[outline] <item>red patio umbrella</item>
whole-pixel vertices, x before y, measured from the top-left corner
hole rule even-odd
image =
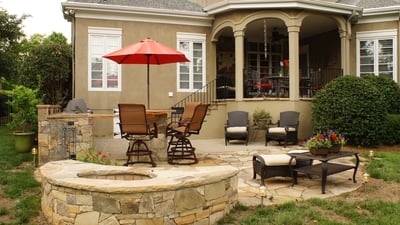
[[[149,87],[149,64],[155,64],[157,65],[164,64],[182,62],[189,62],[190,60],[186,58],[184,54],[176,50],[161,44],[156,41],[152,40],[151,38],[147,38],[131,45],[122,48],[113,52],[107,54],[102,57],[115,61],[119,64],[147,64],[147,102],[148,108],[150,108]]]

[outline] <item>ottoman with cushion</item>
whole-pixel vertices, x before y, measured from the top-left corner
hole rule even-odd
[[[256,179],[256,175],[259,175],[261,179],[261,185],[265,184],[264,183],[264,179],[280,176],[283,177],[291,177],[292,175],[289,164],[291,157],[287,154],[255,154],[253,157],[253,179]],[[292,168],[307,166],[312,164],[312,160],[300,160],[292,159]],[[287,153],[297,153],[308,152],[308,150],[292,150]]]

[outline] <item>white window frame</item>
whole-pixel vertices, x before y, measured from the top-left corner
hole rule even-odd
[[[392,47],[393,51],[392,59],[393,57],[393,66],[392,71],[393,69],[393,75],[392,79],[396,82],[397,82],[397,46],[397,31],[393,29],[388,30],[369,31],[365,32],[357,32],[356,35],[356,48],[357,54],[356,52],[357,57],[356,72],[357,76],[360,77],[360,63],[360,42],[363,41],[373,41],[376,43],[381,40],[386,40],[390,39],[394,42]],[[374,53],[374,73],[375,75],[379,75],[379,55],[375,53],[378,52],[378,48],[379,48],[377,44],[375,44]]]
[[[89,27],[88,32],[88,91],[121,91],[121,85],[122,87],[121,78],[121,67],[122,66],[111,60],[104,58],[103,55],[119,49],[121,48],[122,33],[122,29],[118,28]],[[94,56],[97,60],[101,59],[102,81],[102,87],[92,87],[92,62],[91,60]],[[114,70],[117,76],[117,83],[118,83],[116,87],[107,87],[107,71]],[[106,40],[102,44],[102,46],[95,46],[96,42],[94,40],[98,38],[102,38]]]
[[[204,86],[206,81],[206,34],[190,33],[186,33],[178,32],[177,35],[177,50],[183,52],[190,61],[191,62],[179,63],[177,65],[177,92],[193,92],[199,90],[198,88],[194,88],[194,70],[197,65],[194,65],[193,54],[193,43],[202,43],[202,48],[201,65],[202,71],[202,86]],[[189,65],[189,88],[180,88],[181,75],[180,66]],[[190,43],[189,50],[188,52],[182,51],[180,48],[180,42],[185,41]]]

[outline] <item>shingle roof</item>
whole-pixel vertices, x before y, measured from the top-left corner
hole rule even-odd
[[[92,3],[112,5],[129,6],[141,7],[146,8],[169,9],[173,10],[192,11],[196,11],[200,12],[204,11],[202,6],[187,0],[66,0],[69,2]]]
[[[372,8],[376,8],[394,6],[400,6],[400,0],[339,0],[338,3],[346,4],[356,6],[361,7],[365,9]]]

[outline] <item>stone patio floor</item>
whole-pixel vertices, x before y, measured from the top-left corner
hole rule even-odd
[[[253,206],[261,204],[261,198],[259,194],[260,180],[259,175],[253,180],[252,157],[255,154],[275,154],[286,153],[290,150],[299,149],[304,149],[303,147],[295,145],[285,147],[272,143],[265,147],[264,142],[249,142],[247,146],[240,142],[232,142],[225,147],[224,139],[205,139],[200,140],[192,139],[192,144],[196,149],[196,154],[199,159],[199,163],[191,166],[230,165],[240,168],[238,179],[238,199],[241,204],[249,206]],[[266,179],[264,183],[267,189],[267,196],[263,201],[264,205],[280,204],[290,201],[298,201],[313,198],[327,198],[354,191],[362,186],[362,181],[363,167],[361,162],[356,175],[357,183],[353,183],[352,178],[353,174],[353,170],[351,170],[328,176],[326,186],[326,194],[321,193],[321,178],[313,176],[310,180],[308,177],[299,175],[298,180],[298,184],[293,186],[291,178],[278,177]],[[346,158],[336,159],[336,162],[354,165],[353,158]],[[179,166],[177,165],[170,165],[166,162],[157,162],[157,167]],[[142,166],[136,164],[132,166]]]

